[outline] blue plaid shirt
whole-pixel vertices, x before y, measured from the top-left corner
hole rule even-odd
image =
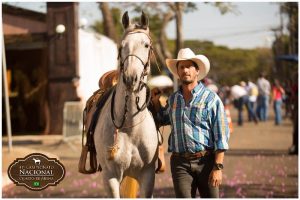
[[[162,125],[171,125],[171,133],[168,142],[169,146],[168,151],[171,152],[179,152],[177,153],[188,152],[193,153],[208,149],[217,150],[226,150],[229,148],[228,143],[230,133],[227,119],[223,104],[218,95],[207,88],[200,82],[192,91],[193,98],[185,105],[185,101],[182,93],[182,89],[180,89],[169,97],[167,106],[159,111],[158,118]]]

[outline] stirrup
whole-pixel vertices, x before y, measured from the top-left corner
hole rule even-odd
[[[85,174],[92,174],[97,172],[98,171],[102,171],[100,164],[97,170],[97,167],[96,152],[93,151],[89,151],[89,149],[87,145],[86,145],[82,147],[82,150],[81,155],[79,160],[78,169],[79,172]],[[90,169],[87,170],[86,168],[87,154],[90,152]]]

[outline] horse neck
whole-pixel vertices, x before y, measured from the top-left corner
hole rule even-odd
[[[128,95],[127,108],[127,119],[125,120],[124,127],[127,127],[132,126],[136,124],[142,120],[145,115],[145,112],[147,112],[147,108],[142,111],[138,112],[137,106],[136,103],[136,98],[138,95],[140,99],[139,102],[139,108],[143,105],[146,100],[146,89],[144,86],[142,90],[137,93],[132,93],[126,92],[126,87],[123,82],[120,79],[117,85],[114,103],[114,112],[115,120],[119,126],[124,117],[125,99],[126,94]]]

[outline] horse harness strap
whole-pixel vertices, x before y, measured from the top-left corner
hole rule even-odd
[[[112,94],[111,107],[111,117],[113,124],[114,125],[116,129],[118,129],[122,128],[124,124],[127,117],[127,114],[128,110],[126,104],[127,106],[127,102],[129,97],[126,93],[125,99],[124,114],[124,116],[122,120],[120,125],[118,125],[120,126],[116,125],[114,114],[114,103],[116,91],[115,89]]]

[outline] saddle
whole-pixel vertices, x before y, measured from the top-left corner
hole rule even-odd
[[[103,171],[100,164],[97,166],[96,152],[93,135],[95,130],[96,124],[101,111],[105,103],[115,87],[113,86],[117,83],[118,74],[116,70],[105,73],[99,80],[98,86],[101,88],[94,92],[92,96],[87,100],[86,105],[83,112],[83,119],[82,142],[82,148],[81,155],[79,160],[78,169],[79,172],[85,174],[90,174],[95,173],[98,171]],[[86,169],[86,165],[87,159],[89,153],[89,169]],[[86,142],[84,145],[84,140],[86,137]]]
[[[100,163],[97,167],[96,151],[94,141],[94,137],[93,137],[96,125],[101,111],[104,105],[109,97],[115,89],[115,85],[118,79],[118,73],[115,69],[104,74],[100,79],[98,84],[100,88],[96,91],[93,94],[87,101],[85,108],[83,112],[83,123],[82,144],[82,148],[81,155],[79,160],[78,169],[79,172],[85,174],[92,174],[102,170]],[[155,173],[165,172],[165,167],[164,150],[162,144],[162,140],[158,147],[158,165]],[[156,118],[156,114],[154,114],[155,110],[150,104],[148,108],[153,115],[155,121],[156,127],[159,127]],[[89,153],[89,169],[86,169],[88,155]],[[84,144],[85,137],[87,142]]]

